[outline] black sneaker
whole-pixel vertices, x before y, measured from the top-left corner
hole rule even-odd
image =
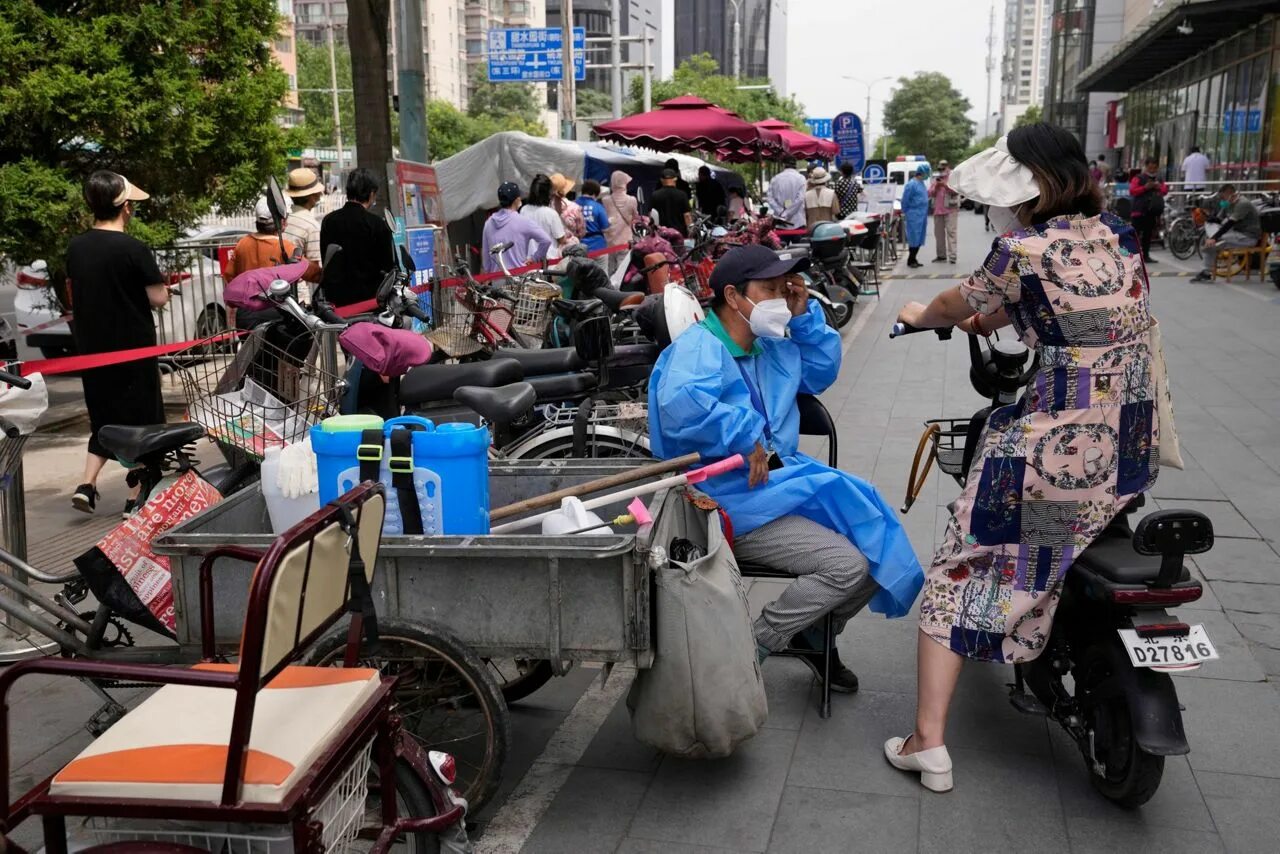
[[[74,508],[82,512],[91,513],[95,512],[96,501],[100,496],[98,490],[91,484],[86,483],[77,487],[72,497],[72,503]]]
[[[793,636],[789,649],[803,653],[796,657],[807,665],[819,680],[822,680],[823,654],[820,648],[820,634],[816,641],[807,636],[807,631],[803,631]],[[837,650],[833,648],[831,654],[831,682],[830,687],[833,692],[844,693],[856,693],[860,687],[858,677],[841,662]]]
[[[1159,263],[1158,260],[1153,257],[1148,257],[1144,259],[1146,264],[1154,264]]]
[[[1198,283],[1204,283],[1212,281],[1212,276],[1201,272],[1192,277],[1191,282]]]
[[[933,260],[934,263],[948,263],[948,259],[944,257],[935,257]]]
[[[127,520],[134,515],[137,509],[137,499],[131,498],[126,500],[122,513],[122,518]]]

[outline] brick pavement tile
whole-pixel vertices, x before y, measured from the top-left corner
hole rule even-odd
[[[1127,854],[1213,854],[1227,850],[1217,833],[1149,826],[1133,826],[1084,818],[1067,821],[1072,854],[1112,854],[1118,850]]]
[[[1190,574],[1202,583],[1202,594],[1199,600],[1180,606],[1183,610],[1205,610],[1221,612],[1223,609],[1214,592],[1212,586],[1204,577],[1203,573],[1198,567],[1193,559],[1188,559]]]
[[[823,721],[814,709],[809,709],[797,743],[787,780],[787,785],[867,793],[918,797],[919,783],[889,766],[883,755],[883,743],[888,737],[906,734],[914,722],[915,698],[912,694],[879,692],[864,689],[849,697],[833,697],[832,717]]]
[[[1280,732],[1280,694],[1272,684],[1239,682],[1188,677],[1177,681],[1178,696],[1185,707],[1183,718],[1190,745],[1189,763],[1197,774],[1203,771],[1249,774],[1266,777],[1280,777],[1280,740],[1274,736]]]
[[[1252,655],[1249,643],[1241,634],[1228,616],[1224,613],[1190,609],[1183,614],[1180,609],[1174,614],[1188,623],[1203,625],[1219,654],[1220,658],[1186,674],[1172,674],[1179,680],[1190,678],[1220,679],[1237,681],[1260,682],[1265,680],[1265,675]]]
[[[1237,611],[1228,611],[1227,615],[1241,634],[1250,641],[1280,651],[1280,615],[1274,614],[1256,614]]]
[[[1209,474],[1201,470],[1181,471],[1165,467],[1161,469],[1152,493],[1157,499],[1207,499],[1218,500],[1226,498],[1223,491]]]
[[[768,700],[768,719],[764,726],[798,732],[802,724],[808,707],[817,701],[816,680],[811,670],[800,661],[793,658],[775,656],[767,659],[762,669]]]
[[[629,838],[624,839],[617,849],[617,854],[720,854],[737,850],[722,847],[699,845],[689,845],[664,841],[657,841]]]
[[[920,853],[956,854],[962,852],[1015,851],[1030,847],[1040,854],[1069,851],[1068,841],[1053,768],[1048,758],[1023,754],[948,748],[954,763],[955,788],[951,793],[937,794],[920,789]]]
[[[650,772],[655,772],[661,759],[661,752],[633,738],[629,712],[624,698],[619,700],[605,720],[577,764],[581,766],[616,770]]]
[[[1280,584],[1264,584],[1222,581],[1213,582],[1214,592],[1224,609],[1258,613],[1280,614]]]
[[[633,820],[627,836],[653,841],[676,842],[726,847],[734,850],[758,852],[765,851],[797,737],[795,732],[765,728],[749,741],[739,746],[733,756],[717,760],[683,760],[665,757]]]
[[[1013,679],[1012,667],[975,662],[966,664],[955,692],[946,737],[947,747],[964,748],[986,751],[1026,753],[1046,758],[1050,755],[1046,718],[1027,715],[1016,710],[1008,700],[1008,685]]]
[[[843,662],[859,676],[861,689],[876,692],[890,692],[914,695],[916,690],[916,639],[918,632],[918,621],[911,616],[891,619],[865,611],[851,621],[839,638],[839,649]]]
[[[1216,827],[1185,756],[1167,757],[1160,786],[1153,798],[1139,810],[1128,810],[1109,801],[1094,789],[1089,780],[1090,775],[1078,747],[1060,727],[1050,724],[1051,739],[1061,801],[1069,831],[1079,820],[1098,821],[1140,828],[1176,828],[1207,833],[1215,833]]]
[[[784,791],[768,850],[769,854],[843,854],[850,851],[887,852],[910,854],[918,848],[918,798],[844,792],[788,786]]]
[[[479,811],[468,815],[482,826],[491,820],[522,780],[538,758],[567,715],[566,711],[515,704],[510,707],[511,732],[519,736],[509,739],[509,751],[502,769],[502,778],[498,789],[488,803]]]
[[[562,854],[569,851],[585,854],[607,854],[616,850],[624,835],[633,815],[650,783],[651,775],[625,771],[578,767],[571,774],[521,850],[523,854]]]
[[[1280,834],[1280,780],[1213,772],[1197,771],[1195,776],[1227,850],[1233,854],[1255,854],[1259,852],[1276,850]]]

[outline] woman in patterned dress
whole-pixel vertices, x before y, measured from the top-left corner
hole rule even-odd
[[[1063,576],[1077,556],[1136,495],[1152,487],[1158,470],[1157,429],[1149,347],[1148,285],[1137,238],[1130,224],[1102,210],[1102,199],[1079,144],[1070,133],[1045,123],[1020,128],[954,170],[952,183],[962,194],[991,205],[991,219],[1001,233],[983,265],[958,287],[940,293],[928,306],[912,302],[901,311],[900,320],[919,327],[955,326],[969,334],[987,334],[1008,324],[1039,357],[1041,366],[1018,403],[992,411],[968,477],[927,577],[920,609],[917,718],[911,735],[886,742],[885,757],[899,769],[920,772],[923,785],[938,792],[952,788],[951,762],[943,741],[949,703],[964,659],[1012,663],[1034,660],[1048,639]]]

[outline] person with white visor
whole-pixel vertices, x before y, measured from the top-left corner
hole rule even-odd
[[[1020,664],[1037,658],[1048,640],[1064,574],[1074,560],[1133,498],[1153,486],[1160,465],[1152,378],[1147,283],[1137,234],[1129,223],[1102,210],[1102,197],[1077,139],[1064,129],[1041,123],[1019,128],[954,169],[949,183],[958,192],[990,207],[990,219],[1000,233],[984,263],[957,286],[943,290],[927,305],[911,302],[900,311],[900,321],[922,328],[954,327],[984,337],[1007,325],[1036,354],[1038,367],[1019,402],[991,411],[966,481],[927,575],[919,611],[917,712],[913,730],[884,744],[884,754],[893,767],[920,774],[922,785],[936,792],[952,789],[952,761],[943,742],[948,710],[964,659]]]

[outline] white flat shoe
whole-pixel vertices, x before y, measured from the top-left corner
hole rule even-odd
[[[926,788],[935,792],[944,792],[951,791],[953,787],[952,762],[945,745],[902,756],[901,751],[907,739],[894,737],[885,742],[884,751],[887,761],[894,767],[900,770],[919,773],[921,784]]]

